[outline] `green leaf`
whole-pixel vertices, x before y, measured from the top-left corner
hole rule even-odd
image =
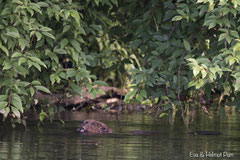
[[[114,5],[118,6],[118,0],[111,0],[113,4],[116,4]]]
[[[36,32],[35,34],[37,38],[37,41],[41,40],[42,36],[43,35],[39,32]]]
[[[236,52],[236,51],[240,51],[240,43],[236,43],[238,44],[235,44],[234,48],[233,46],[233,51]]]
[[[232,56],[228,56],[226,59],[227,63],[228,61],[229,66],[233,65],[236,61],[236,59]]]
[[[136,100],[139,102],[142,102],[143,100],[143,96],[141,94],[137,94],[136,96]]]
[[[52,29],[48,27],[44,27],[40,28],[40,31],[45,32],[46,32],[52,31]]]
[[[91,91],[93,86],[92,85],[91,83],[88,83],[86,84],[88,91]]]
[[[69,25],[65,25],[67,26],[64,26],[62,33],[64,33],[70,30],[71,26]]]
[[[79,42],[73,39],[73,40],[70,41],[71,45],[73,46],[75,50],[79,52],[80,50],[81,52],[80,43]]]
[[[70,78],[76,75],[77,73],[78,72],[74,69],[68,69],[67,72],[67,78]]]
[[[124,100],[125,102],[128,101],[134,97],[137,91],[137,89],[133,89],[135,90],[128,92],[125,96]]]
[[[207,72],[203,69],[201,69],[202,78],[205,78],[207,74]]]
[[[93,25],[95,24],[91,25],[90,26],[97,31],[100,31],[98,32],[102,31],[102,29],[101,25]]]
[[[101,95],[105,95],[106,94],[102,89],[98,89],[97,92],[97,93]]]
[[[51,85],[53,85],[55,83],[56,79],[56,74],[51,74],[50,77]]]
[[[30,83],[33,85],[41,85],[41,83],[37,80],[35,80]]]
[[[47,32],[42,32],[42,34],[54,40],[55,40],[55,38],[51,33]]]
[[[0,41],[0,47],[4,53],[6,53],[7,56],[9,56],[9,52],[7,48],[5,46],[4,47]]]
[[[230,35],[231,35],[236,38],[239,38],[239,36],[238,32],[234,30],[230,30]]]
[[[0,104],[0,110],[4,108],[8,105],[8,102],[4,101],[1,101]]]
[[[146,84],[148,86],[153,87],[153,83],[149,81],[147,81]]]
[[[101,0],[94,0],[94,1],[98,7],[99,4],[99,1]]]
[[[27,61],[26,58],[22,57],[20,59],[19,57],[18,64],[19,66]]]
[[[37,41],[36,46],[36,50],[38,48],[42,48],[45,41],[45,38],[43,38],[39,41]]]
[[[234,16],[235,19],[237,15],[237,11],[234,9],[229,10],[231,11],[231,12]]]
[[[23,113],[22,101],[19,95],[15,94],[13,94],[11,98],[11,104],[15,107],[22,113]]]
[[[24,76],[25,77],[28,73],[29,75],[29,70],[28,70],[25,68],[21,66],[16,66],[16,68],[15,68],[18,74],[20,74]]]
[[[49,7],[49,4],[45,2],[38,2],[37,5],[41,7]]]
[[[34,62],[33,62],[29,60],[27,61],[28,65],[28,68],[32,67],[32,66]],[[41,67],[38,65],[40,67],[40,71],[41,71]]]
[[[169,38],[165,35],[154,35],[153,37],[157,40],[162,42],[167,40]],[[164,44],[161,48],[163,47],[163,48],[167,45]],[[164,48],[164,50],[165,50],[165,49]]]
[[[67,54],[67,51],[64,49],[55,49],[54,52],[58,54]]]
[[[186,15],[183,11],[183,10],[178,9],[176,10],[181,16],[185,17]]]
[[[19,0],[13,0],[12,3],[15,3],[19,5],[23,5],[23,2]]]
[[[14,52],[11,57],[11,58],[15,58],[18,57],[23,56],[23,54],[19,52]]]
[[[43,92],[51,94],[50,90],[43,86],[37,85],[33,86],[38,90],[40,91],[44,91]]]
[[[172,19],[172,21],[179,21],[184,17],[180,16],[174,16]]]
[[[0,95],[0,102],[5,101],[8,97],[8,95]]]
[[[30,34],[30,38],[37,32],[35,31],[31,31]]]
[[[161,118],[165,116],[168,116],[168,114],[164,112],[165,113],[161,113],[159,116],[159,118]]]
[[[47,115],[42,109],[41,112],[39,115],[39,120],[42,122]]]
[[[52,48],[54,45],[54,40],[48,37],[46,37],[46,41]],[[41,42],[40,40],[39,42]]]
[[[197,65],[198,67],[198,62],[193,58],[188,58],[187,61],[190,61],[193,65]]]
[[[231,36],[227,35],[226,38],[226,39],[228,43],[229,45],[233,39],[234,40]]]
[[[30,92],[32,98],[33,97],[35,93],[35,91],[33,87],[31,87],[29,88]]]
[[[65,72],[60,72],[62,73],[58,74],[60,77],[67,80],[67,76]]]
[[[90,95],[94,97],[95,99],[97,94],[95,90],[95,89],[94,89],[90,91]]]
[[[86,35],[86,33],[83,27],[80,26],[79,29],[80,33],[83,33],[81,34]]]
[[[6,35],[10,37],[16,38],[20,38],[20,36],[18,32],[8,32],[4,35]]]
[[[30,83],[25,81],[18,81],[15,83],[19,86],[24,87],[28,87],[26,86],[30,85]]]
[[[185,49],[188,51],[191,51],[191,47],[190,43],[186,40],[184,39],[183,41]]]
[[[32,9],[30,9],[30,6],[27,10],[31,15],[32,18],[34,14],[34,10]]]
[[[147,94],[146,90],[141,90],[140,93],[141,96],[145,98],[147,98]]]
[[[218,41],[220,41],[226,38],[227,34],[225,33],[221,33],[223,34],[220,34]]]
[[[210,22],[208,29],[214,28],[216,26],[216,22],[214,20],[211,24]]]
[[[103,81],[98,80],[100,81],[95,81],[91,84],[95,85],[104,86],[108,86],[108,84]]]
[[[72,59],[76,62],[77,65],[78,63],[78,61],[80,57],[79,58],[79,54],[76,53],[75,50],[73,50],[71,51],[71,55]],[[87,60],[86,63],[88,62]]]
[[[132,73],[141,73],[141,71],[137,69],[130,69],[129,72]]]
[[[172,10],[174,10],[176,8],[175,4],[170,1],[166,1],[165,3],[164,1],[164,6]]]
[[[198,79],[198,81],[195,87],[197,88],[195,89],[197,89],[201,88],[204,84],[204,83],[202,79]]]
[[[45,64],[45,63],[42,62],[39,58],[35,57],[27,57],[34,62],[38,63],[40,65],[44,66],[46,69],[47,67]]]
[[[68,44],[68,39],[65,38],[61,40],[60,44],[61,48],[63,48],[67,46]]]
[[[163,20],[164,22],[170,19],[175,15],[176,11],[174,10],[167,10],[166,12]]]
[[[71,87],[73,90],[75,92],[80,95],[82,94],[82,87],[77,85],[73,83],[72,82]]]
[[[80,82],[83,76],[82,75],[79,71],[75,76],[75,78],[76,82]]]
[[[137,48],[142,42],[142,40],[137,39],[133,41],[129,46],[130,47],[136,47]]]
[[[21,47],[21,51],[23,51],[28,44],[27,41],[21,38],[17,41],[19,41],[19,46]]]
[[[142,82],[146,77],[144,74],[138,74],[134,79],[136,80],[136,84],[138,84]]]
[[[197,66],[193,67],[193,75],[196,76],[197,76],[200,71],[200,67],[195,67]]]
[[[21,115],[18,109],[12,106],[11,105],[11,110],[15,116],[19,119],[21,118]]]
[[[4,61],[3,66],[4,66],[2,70],[7,70],[11,68],[12,68],[12,64],[10,62]]]
[[[77,10],[70,10],[70,13],[71,15],[75,20],[78,25],[80,25],[80,18],[79,13]],[[81,27],[81,26],[78,28],[80,29]]]
[[[34,62],[32,62],[28,61],[30,62],[30,66],[32,66],[32,65],[41,72],[41,68],[40,65]],[[29,68],[30,68],[30,67],[29,66]]]
[[[29,7],[30,8],[36,12],[40,13],[41,15],[42,13],[40,6],[36,3],[30,3],[32,2],[28,3]]]

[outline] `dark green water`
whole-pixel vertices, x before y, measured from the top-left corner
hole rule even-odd
[[[234,115],[227,117],[216,116],[210,120],[203,114],[196,119],[195,126],[198,130],[220,131],[224,134],[216,136],[194,136],[186,134],[187,130],[182,121],[178,120],[171,124],[165,119],[155,120],[152,116],[141,114],[122,115],[120,124],[114,115],[100,114],[68,113],[63,116],[67,123],[63,126],[58,122],[37,127],[36,122],[29,123],[28,129],[17,128],[13,130],[0,127],[0,133],[1,137],[0,144],[0,160],[116,160],[166,160],[211,159],[240,159],[240,120],[239,115]],[[76,128],[80,125],[83,119],[94,119],[103,121],[111,127],[116,132],[111,135],[92,136],[94,135],[85,136],[75,132]],[[151,134],[142,135],[130,133],[135,130],[142,130],[155,131]],[[203,158],[193,158],[197,156]]]

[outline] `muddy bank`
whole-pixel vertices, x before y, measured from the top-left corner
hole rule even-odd
[[[89,104],[94,104],[97,106],[111,105],[116,104],[120,104],[121,102],[121,97],[123,99],[128,90],[124,89],[122,90],[115,87],[103,86],[96,86],[94,87],[102,90],[106,93],[103,95],[97,94],[94,98],[89,92],[86,87],[83,87],[83,90],[81,95],[76,95],[78,94],[68,92],[62,93],[57,93],[47,94],[37,91],[34,96],[34,99],[38,100],[36,104],[42,104],[55,105],[59,105],[64,106],[69,109],[75,108],[82,109],[80,108],[86,106]]]
[[[103,108],[104,109],[105,109],[109,112],[113,113],[117,113],[124,110],[128,110],[129,112],[134,111],[141,111],[146,110],[147,106],[143,105],[133,104],[124,105],[122,101],[127,93],[128,93],[128,89],[120,89],[115,87],[103,86],[94,86],[102,90],[106,93],[103,95],[98,94],[94,98],[89,92],[85,86],[83,89],[83,94],[79,95],[72,93],[67,92],[65,93],[57,93],[47,94],[37,91],[34,96],[35,101],[35,105],[39,105],[45,104],[49,106],[52,105],[58,106],[62,106],[66,109],[69,110],[80,111],[84,109],[88,111],[96,111],[101,112]]]

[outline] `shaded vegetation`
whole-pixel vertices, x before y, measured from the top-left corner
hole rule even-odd
[[[14,122],[24,122],[24,115],[36,101],[33,97],[37,91],[48,93],[65,93],[69,96],[82,95],[82,89],[86,87],[89,93],[94,97],[100,94],[104,94],[103,90],[94,86],[103,86],[108,85],[130,90],[125,96],[121,95],[122,103],[129,104],[143,104],[147,106],[154,106],[157,116],[165,116],[170,109],[180,107],[184,113],[183,104],[197,98],[200,102],[204,111],[208,114],[206,103],[217,95],[219,105],[224,102],[230,105],[236,105],[239,110],[239,98],[240,82],[239,65],[240,55],[239,22],[240,2],[236,0],[229,1],[225,0],[218,1],[208,0],[172,0],[146,0],[142,1],[132,0],[86,0],[82,1],[62,0],[45,1],[35,0],[0,0],[0,7],[0,77],[0,112],[5,118],[9,117]],[[62,107],[45,104],[40,107],[40,118],[41,122],[46,116],[52,117]]]

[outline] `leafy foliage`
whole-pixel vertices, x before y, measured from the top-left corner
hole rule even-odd
[[[114,3],[116,6],[118,1],[98,1],[72,2],[71,0],[65,1],[48,1],[12,0],[7,1],[0,1],[1,5],[0,10],[0,28],[1,34],[0,38],[1,70],[1,83],[0,87],[2,96],[1,101],[1,112],[6,119],[9,116],[20,121],[22,117],[21,115],[29,109],[34,95],[37,90],[50,94],[49,88],[53,88],[58,86],[61,90],[72,90],[81,94],[81,87],[86,84],[91,93],[94,94],[101,92],[91,86],[97,84],[105,84],[100,81],[93,82],[97,78],[88,68],[98,64],[97,56],[100,55],[98,48],[92,50],[88,47],[98,43],[97,39],[103,34],[102,24],[106,25],[110,22],[104,19],[107,17],[106,10],[97,11],[98,6],[105,7],[112,7]],[[46,115],[43,109],[40,115],[41,122]],[[65,61],[71,61],[70,65]],[[87,8],[91,6],[93,10]]]
[[[189,96],[189,92],[204,91],[210,98],[212,90],[235,98],[231,100],[237,100],[239,96],[240,84],[239,63],[240,55],[239,24],[240,1],[191,0],[185,1],[179,0],[175,1],[167,0],[163,1],[151,0],[138,1],[134,0],[93,0],[75,1],[69,0],[63,1],[55,0],[51,1],[29,0],[1,0],[0,5],[0,70],[0,111],[5,118],[9,117],[21,121],[23,113],[29,110],[35,93],[38,90],[49,94],[54,91],[71,90],[81,95],[82,86],[86,86],[93,96],[103,92],[96,89],[92,85],[106,85],[106,83],[120,87],[130,87],[130,92],[125,96],[124,103],[130,103],[134,102],[158,104],[162,101],[169,102],[163,105],[166,111],[173,106],[178,105],[182,97]],[[43,109],[40,115],[41,122],[46,115]]]
[[[140,57],[140,66],[135,65],[135,69],[130,70],[133,79],[131,87],[133,90],[126,95],[125,99],[126,103],[134,97],[140,102],[144,99],[149,99],[153,102],[169,101],[166,106],[162,105],[166,110],[170,109],[169,104],[173,106],[178,105],[182,97],[190,96],[189,93],[197,93],[201,90],[205,92],[208,97],[211,98],[211,92],[220,92],[221,96],[228,95],[228,98],[236,101],[238,96],[239,86],[238,82],[239,76],[238,70],[239,58],[238,54],[239,50],[239,34],[238,15],[240,2],[236,1],[230,1],[190,0],[186,2],[181,0],[175,1],[159,1],[151,0],[149,1],[124,1],[123,10],[127,20],[126,25],[133,37],[129,47],[136,48],[137,56]],[[141,93],[142,90],[147,93],[146,97]],[[158,101],[155,101],[157,97]]]

